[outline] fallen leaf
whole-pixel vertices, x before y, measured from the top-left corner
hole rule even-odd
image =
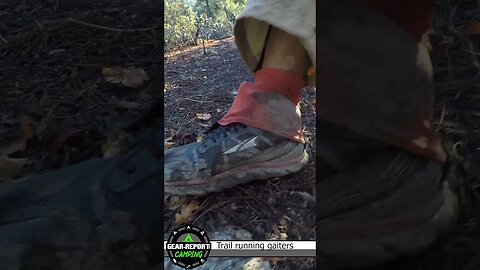
[[[175,143],[174,140],[176,137],[176,131],[175,129],[171,129],[170,134],[170,136],[165,138],[164,141],[164,149],[166,150],[172,148]]]
[[[206,137],[206,135],[205,134],[201,134],[197,136],[196,141],[198,142],[202,142]]]
[[[174,144],[175,143],[165,141],[164,144],[164,150],[167,150],[172,148]]]
[[[472,22],[469,27],[468,26],[467,33],[470,35],[480,35],[480,21],[474,21],[476,22]]]
[[[20,174],[28,159],[24,158],[11,158],[3,156],[0,156],[0,179],[7,179],[9,180],[19,175],[21,175]]]
[[[212,118],[210,114],[208,113],[197,113],[196,115],[198,119],[205,120],[210,120]]]
[[[23,139],[19,141],[1,149],[0,154],[2,156],[8,156],[14,153],[24,151],[26,147],[26,140]]]
[[[187,144],[193,142],[195,142],[197,138],[197,135],[194,133],[181,132],[181,133],[176,135],[175,140],[176,144],[178,145],[182,145]]]
[[[34,121],[29,117],[25,115],[22,115],[20,119],[20,124],[22,132],[22,136],[20,140],[17,142],[11,145],[1,149],[0,154],[2,156],[8,156],[14,153],[24,151],[26,147],[27,143],[27,141],[32,139],[34,136]]]
[[[195,200],[191,201],[181,206],[180,212],[175,214],[175,224],[179,225],[188,222],[192,217],[193,212],[199,209],[200,207],[199,202]]]
[[[276,265],[280,263],[281,262],[283,262],[287,259],[284,257],[271,257],[273,258],[269,258],[271,264],[275,266]]]
[[[23,137],[27,139],[27,140],[32,139],[33,139],[34,135],[34,121],[29,117],[25,115],[22,115],[20,120],[21,124],[21,128],[23,133]]]
[[[170,132],[170,136],[166,137],[165,140],[166,141],[173,141],[176,137],[177,133],[176,129],[171,129]]]
[[[56,132],[53,136],[49,139],[47,149],[51,152],[55,152],[61,149],[62,147],[69,139],[83,137],[88,130],[86,129],[73,129],[69,130],[64,130]]]
[[[167,208],[170,210],[176,210],[186,202],[186,197],[170,195],[166,195],[164,201],[166,209]]]
[[[133,67],[124,68],[117,66],[113,66],[111,67],[103,67],[102,72],[106,81],[112,83],[121,83],[125,86],[135,88],[139,86],[143,85],[144,81],[148,81],[149,77],[145,71],[141,68],[137,68]]]
[[[114,134],[107,137],[107,141],[102,145],[103,158],[109,158],[117,155],[124,150],[125,150],[126,146],[125,141],[129,136],[128,134],[123,132],[119,132],[119,133]]]

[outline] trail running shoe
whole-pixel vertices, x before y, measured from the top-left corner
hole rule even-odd
[[[320,120],[316,127],[320,129],[316,147],[317,163],[323,168],[317,171],[317,204],[316,221],[317,259],[320,269],[338,269],[374,266],[403,256],[418,254],[433,243],[457,220],[458,204],[457,198],[450,188],[447,179],[453,176],[444,164],[414,155],[398,148],[373,141],[347,130]]]
[[[159,230],[164,221],[162,211],[157,206],[162,204],[163,180],[162,144],[163,130],[160,132],[148,132],[124,154],[109,159],[95,158],[77,164],[41,174],[26,177],[12,181],[0,182],[0,269],[18,270],[23,269],[54,269],[58,270],[77,269],[103,269],[104,262],[108,262],[108,269],[125,269],[125,264],[134,269],[146,269],[159,256],[155,255],[147,260],[149,254],[160,254],[160,248],[163,243],[163,231]],[[132,252],[128,251],[137,246],[146,247]]]
[[[283,176],[300,171],[308,163],[308,155],[303,144],[284,138],[264,130],[246,126],[242,124],[233,124],[226,126],[221,126],[217,124],[211,130],[203,141],[189,144],[167,150],[165,154],[164,176],[165,180],[165,193],[177,195],[202,195],[212,192],[216,192],[251,181]]]

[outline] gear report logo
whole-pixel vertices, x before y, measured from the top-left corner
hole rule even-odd
[[[191,269],[203,265],[206,261],[209,255],[211,248],[210,242],[206,232],[202,229],[193,225],[184,225],[171,232],[169,239],[168,238],[166,249],[172,263],[185,269]]]

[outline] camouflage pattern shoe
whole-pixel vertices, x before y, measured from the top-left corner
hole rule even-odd
[[[317,171],[317,223],[317,261],[321,269],[337,269],[373,266],[404,256],[418,254],[433,243],[456,221],[458,213],[458,203],[456,195],[452,192],[447,181],[448,166],[369,139],[329,123],[319,121],[317,128],[325,132],[319,132],[316,149],[318,165],[323,169]]]
[[[189,144],[167,150],[165,156],[164,174],[165,178],[165,193],[177,195],[202,195],[212,192],[217,192],[241,184],[256,180],[283,176],[300,171],[308,163],[308,155],[303,144],[281,137],[265,130],[249,127],[242,124],[232,124],[224,127],[217,124],[212,128],[203,141]]]

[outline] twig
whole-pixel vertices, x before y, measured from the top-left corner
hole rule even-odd
[[[0,39],[6,44],[8,43],[8,39],[7,41],[3,36],[0,35]]]
[[[471,57],[472,63],[477,69],[479,72],[480,70],[480,64],[478,60],[476,59],[476,55],[478,55],[478,54],[475,50],[472,42],[470,41],[472,40],[468,40],[468,48],[467,52],[469,53]]]
[[[443,124],[444,119],[446,114],[446,106],[444,105],[442,109],[441,115],[440,119],[438,123],[438,128],[440,129],[442,124]]]
[[[81,21],[70,17],[71,18],[67,18],[67,22],[68,21],[79,24],[96,28],[106,30],[118,32],[124,32],[122,33],[129,32],[137,32],[148,31],[157,28],[157,26],[150,27],[146,28],[130,29],[125,29],[115,28],[99,25]]]
[[[183,98],[186,100],[188,100],[194,102],[203,103],[212,102],[214,101],[208,100],[204,100],[204,101],[192,99],[187,97]]]
[[[208,209],[204,211],[199,215],[196,218],[193,222],[194,224],[203,216],[208,213],[212,210],[221,206],[230,202],[232,201],[230,200],[226,201],[224,201],[216,204],[211,207]]]

